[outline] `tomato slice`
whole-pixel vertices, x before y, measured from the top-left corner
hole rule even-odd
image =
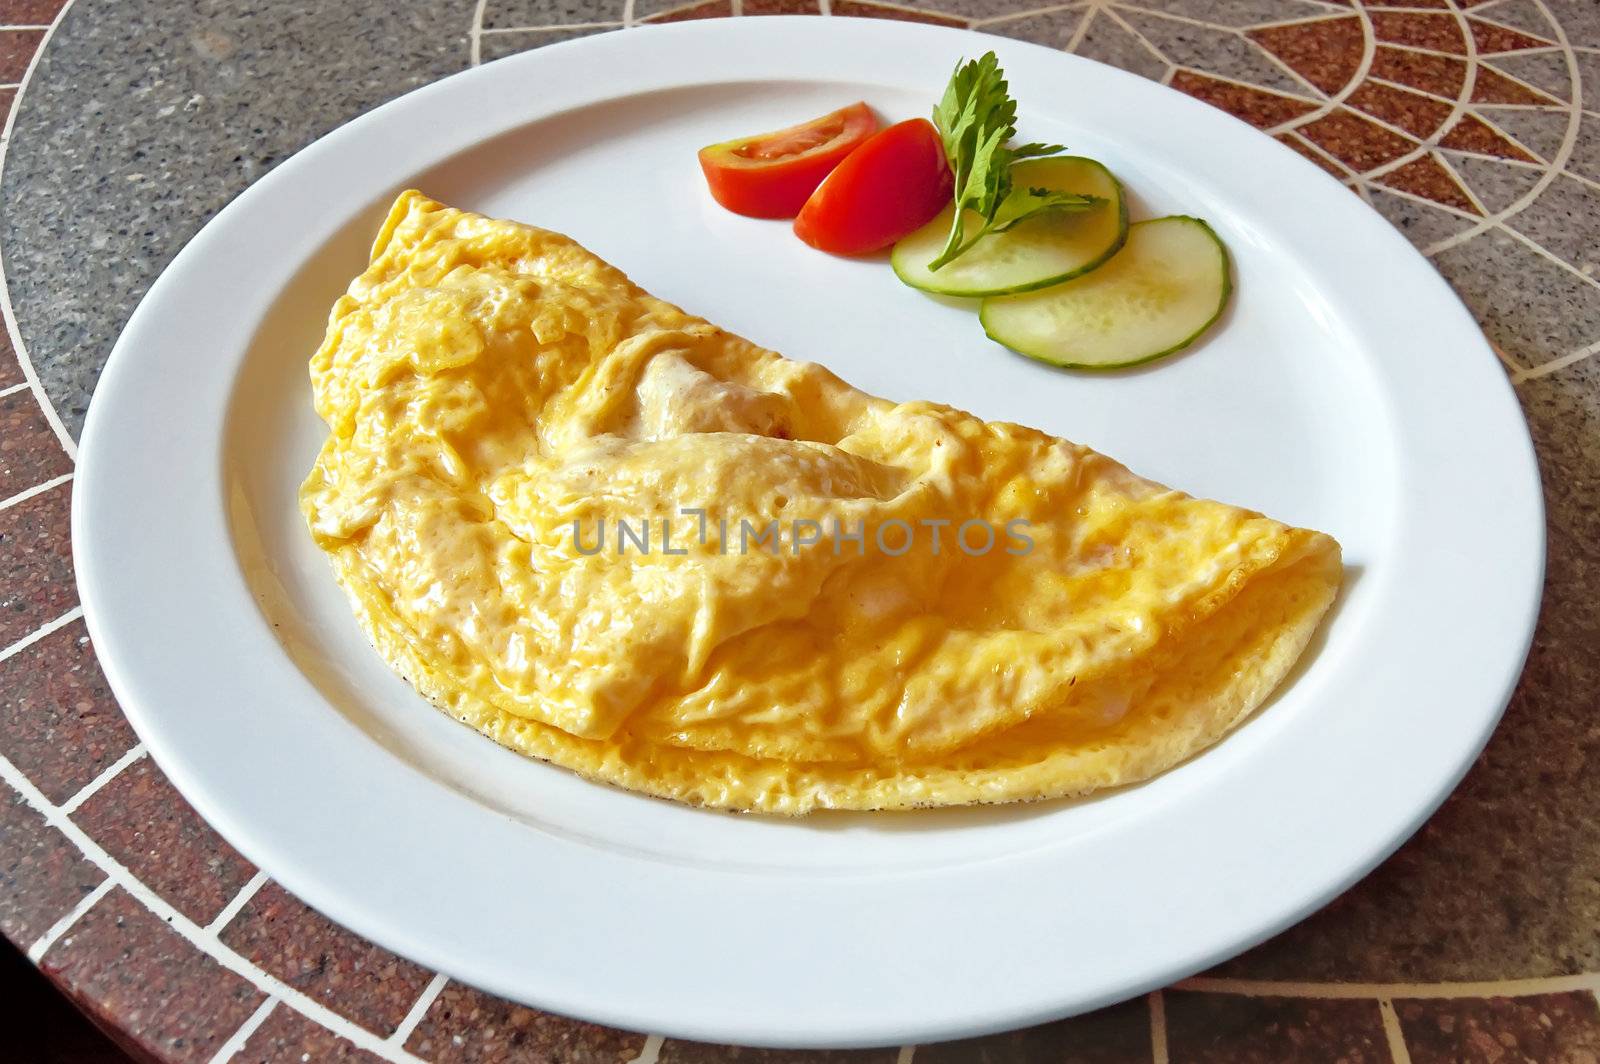
[[[872,136],[841,163],[804,204],[793,226],[798,236],[813,247],[836,254],[859,255],[885,248],[932,220],[952,200],[953,180],[939,132],[927,119],[913,119],[891,126]]]
[[[713,198],[734,213],[761,218],[793,218],[815,189],[841,161],[878,129],[877,119],[863,102],[859,102],[794,127],[705,147],[699,151],[699,160]]]

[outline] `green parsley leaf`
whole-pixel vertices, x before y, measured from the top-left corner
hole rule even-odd
[[[1026,197],[1012,197],[1011,165],[1019,160],[1055,156],[1066,149],[1061,145],[1033,143],[1011,148],[1006,145],[1015,134],[1016,105],[994,51],[979,58],[958,64],[933,114],[953,175],[955,212],[946,246],[928,266],[935,271],[992,233],[1003,232],[1026,219],[1047,212],[1072,212],[1090,209],[1102,201],[1098,198],[1031,188]],[[966,234],[966,214],[969,210],[984,219],[976,235]]]

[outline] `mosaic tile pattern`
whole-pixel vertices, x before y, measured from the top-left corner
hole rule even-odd
[[[1600,697],[1600,505],[1600,280],[1600,5],[1593,0],[693,0],[502,0],[262,7],[244,0],[211,0],[203,8],[132,0],[0,0],[0,247],[5,257],[0,344],[0,930],[139,1054],[161,1061],[817,1062],[1415,1061],[1600,1061],[1600,730],[1591,719]],[[1346,183],[1428,254],[1478,315],[1520,393],[1541,456],[1550,522],[1549,587],[1528,670],[1499,732],[1455,796],[1398,855],[1323,912],[1207,976],[1082,1018],[960,1042],[855,1053],[804,1053],[711,1046],[594,1026],[509,1003],[427,972],[332,924],[255,871],[188,807],[126,728],[95,663],[73,590],[67,517],[74,435],[110,342],[156,271],[208,214],[288,153],[356,112],[459,67],[578,36],[686,19],[781,14],[887,17],[970,27],[1088,56],[1166,83],[1252,123]],[[352,34],[372,48],[370,70],[342,42]]]

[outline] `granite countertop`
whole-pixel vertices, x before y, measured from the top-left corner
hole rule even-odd
[[[273,3],[266,0],[74,0],[0,0],[0,107],[10,110],[0,165],[0,237],[7,350],[0,352],[0,930],[139,1057],[163,1061],[684,1061],[824,1059],[878,1061],[1600,1061],[1600,381],[1600,76],[1600,5],[1594,0],[742,0],[419,0]],[[1501,728],[1456,794],[1393,858],[1321,913],[1203,977],[1087,1017],[970,1042],[855,1053],[784,1053],[699,1045],[589,1025],[504,1002],[424,970],[330,923],[252,867],[190,809],[138,744],[104,684],[77,607],[67,527],[75,439],[104,357],[137,300],[181,245],[230,198],[296,149],[374,104],[478,62],[590,32],[644,32],[652,22],[774,13],[901,18],[977,28],[1083,54],[1170,84],[1258,125],[1328,170],[1404,232],[1456,287],[1493,341],[1526,411],[1540,457],[1549,519],[1549,582],[1531,658]]]

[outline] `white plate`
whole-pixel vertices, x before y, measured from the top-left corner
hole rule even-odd
[[[1530,641],[1542,575],[1543,525],[1535,461],[1511,388],[1469,316],[1430,266],[1360,200],[1289,150],[1208,106],[1111,68],[1014,41],[897,22],[763,17],[601,35],[506,59],[417,91],[341,128],[269,174],[209,223],[151,289],[112,354],[84,429],[74,513],[76,560],[90,630],[111,684],[143,740],[186,796],[248,857],[324,913],[402,954],[500,995],[622,1027],[711,1040],[792,1045],[923,1041],[1023,1025],[1106,1004],[1202,968],[1293,922],[1355,880],[1418,826],[1471,763],[1504,706]],[[1252,721],[1211,751],[1150,783],[1088,801],[894,815],[821,815],[794,822],[709,813],[630,795],[509,754],[427,706],[367,646],[299,518],[293,495],[325,432],[311,411],[306,368],[333,299],[356,272],[391,196],[410,185],[456,205],[566,231],[659,294],[792,357],[816,360],[882,396],[939,400],[1083,441],[1162,481],[1336,534],[1345,547],[1350,587],[1291,684]],[[789,123],[863,97],[889,117],[927,113],[958,57],[997,50],[1023,107],[1023,133],[1101,158],[1126,180],[1141,216],[1180,210],[1208,217],[1236,255],[1238,293],[1222,329],[1195,351],[1137,373],[1094,377],[1055,371],[987,343],[972,313],[903,288],[884,263],[837,260],[806,248],[781,224],[739,219],[710,203],[693,158],[698,145]]]

